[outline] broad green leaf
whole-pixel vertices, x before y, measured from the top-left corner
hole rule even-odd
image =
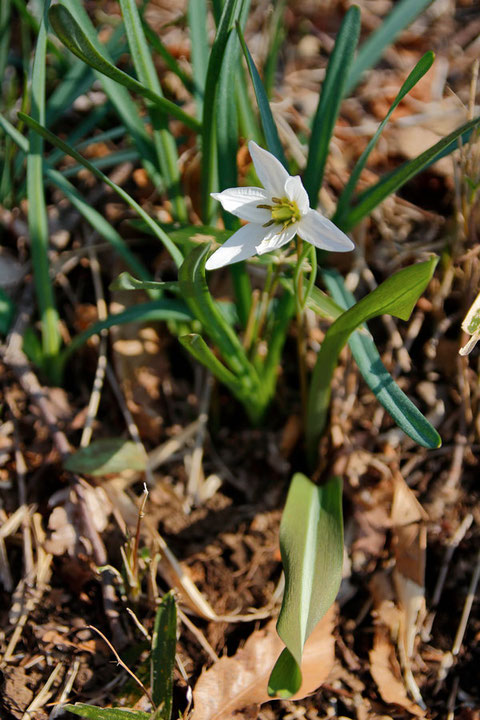
[[[352,334],[348,341],[353,356],[365,381],[381,404],[400,428],[412,439],[420,445],[431,449],[438,448],[441,444],[441,439],[438,433],[412,402],[399,387],[383,364],[373,339],[366,329],[361,332],[356,331]],[[355,302],[354,296],[345,288],[342,278],[335,270],[324,270],[322,275],[329,291],[335,300],[346,309],[353,306]]]
[[[306,430],[307,453],[310,464],[314,466],[319,438],[323,432],[326,422],[331,389],[331,382],[340,352],[348,340],[352,332],[371,318],[384,314],[390,314],[404,320],[408,319],[418,299],[428,284],[439,258],[433,257],[428,261],[416,264],[401,270],[386,280],[373,291],[359,301],[351,308],[343,313],[328,329],[318,355],[311,381],[308,400]]]
[[[27,158],[27,181],[28,221],[36,295],[41,321],[42,347],[45,360],[45,371],[54,380],[54,367],[61,345],[58,313],[56,308],[52,281],[50,276],[49,249],[49,236],[43,178],[43,139],[31,129],[29,136],[29,146]],[[31,79],[31,106],[35,121],[42,125],[45,120],[45,89],[47,30],[47,16],[50,0],[47,0],[44,4],[34,57]]]
[[[124,311],[111,315],[105,320],[96,322],[84,331],[75,336],[61,354],[60,359],[62,368],[70,356],[75,352],[91,337],[99,334],[104,330],[114,326],[128,323],[169,321],[182,322],[191,322],[194,317],[182,302],[169,299],[163,299],[139,304],[128,308]]]
[[[342,226],[342,219],[348,210],[353,193],[370,154],[374,148],[384,128],[392,114],[402,100],[428,71],[432,65],[435,57],[433,52],[429,51],[424,55],[411,72],[403,84],[384,119],[381,123],[357,162],[347,183],[340,197],[336,211],[332,221],[339,226]]]
[[[202,187],[202,213],[204,222],[210,222],[214,214],[213,205],[213,200],[209,194],[217,188],[217,158],[215,136],[217,113],[217,90],[225,51],[229,35],[235,22],[238,18],[244,0],[226,0],[223,9],[215,38],[211,49],[205,83],[202,126],[202,154],[203,164]]]
[[[71,713],[79,716],[88,720],[148,720],[152,717],[150,713],[113,708],[102,708],[82,703],[77,703],[74,705],[68,704],[63,706],[64,709]]]
[[[386,175],[373,186],[369,188],[359,195],[357,202],[353,208],[347,214],[342,224],[342,229],[347,232],[362,219],[370,214],[386,197],[395,192],[418,173],[446,154],[447,148],[450,152],[455,149],[454,142],[480,124],[480,117],[477,117],[458,128],[433,146],[412,160],[405,163]]]
[[[62,5],[55,5],[50,9],[49,16],[50,22],[57,36],[70,51],[91,67],[132,91],[146,98],[166,113],[180,120],[186,125],[194,130],[199,130],[199,124],[197,120],[186,113],[172,102],[160,96],[127,74],[120,70],[106,59],[97,49],[83,31],[80,25],[66,7]]]
[[[267,96],[257,69],[244,39],[242,31],[237,23],[237,30],[255,93],[256,98],[268,150],[288,169],[288,165],[280,141]]]
[[[178,292],[179,290],[179,283],[175,281],[171,282],[140,280],[134,277],[127,272],[123,272],[109,285],[110,290],[127,290],[162,291],[166,290]]]
[[[277,630],[286,647],[276,664],[270,677],[268,691],[270,695],[286,698],[296,693],[301,685],[301,675],[300,666],[305,642],[317,624],[335,600],[341,582],[343,555],[342,485],[341,478],[333,477],[324,485],[316,485],[301,473],[296,473],[292,479],[280,527],[280,545],[285,577],[285,588],[281,611],[277,624]]]
[[[151,686],[152,698],[158,709],[154,716],[155,720],[170,720],[172,709],[173,681],[173,674],[175,666],[177,622],[176,604],[173,593],[169,592],[162,599],[156,613],[153,631],[150,661],[151,671]]]
[[[340,28],[331,57],[329,61],[318,104],[313,121],[306,168],[304,174],[303,182],[310,199],[310,206],[316,208],[318,201],[318,195],[322,182],[329,149],[330,142],[338,115],[343,93],[349,74],[358,39],[360,28],[360,12],[357,6],[351,6],[347,12]]]
[[[23,113],[19,112],[18,117],[37,133],[62,150],[93,173],[96,178],[104,182],[116,192],[131,207],[135,210],[151,229],[169,252],[177,267],[181,264],[183,257],[178,249],[172,242],[166,233],[160,227],[126,191],[115,183],[106,175],[96,168],[73,148],[27,115]]]
[[[65,469],[71,472],[81,474],[88,474],[94,476],[101,476],[126,470],[144,471],[147,464],[147,457],[143,449],[133,442],[120,438],[103,438],[92,442],[89,446],[81,448],[67,458],[64,462]]]
[[[342,307],[325,293],[317,287],[314,286],[311,291],[306,303],[306,307],[310,308],[319,316],[326,319],[336,320],[341,315],[343,311]],[[280,282],[283,287],[292,295],[294,294],[294,287],[293,280],[289,278],[282,278]]]
[[[180,180],[179,161],[175,139],[168,129],[168,119],[166,113],[154,105],[149,103],[149,113],[153,126],[153,136],[160,166],[169,197],[171,198],[175,216],[180,222],[187,222],[188,216]],[[129,46],[135,68],[139,81],[150,91],[160,97],[164,97],[162,89],[144,33],[140,15],[135,0],[120,0],[120,4]]]
[[[344,91],[344,95],[348,95],[355,88],[364,72],[375,65],[381,57],[385,49],[391,45],[399,33],[409,25],[434,0],[399,0],[393,7],[377,30],[371,34],[361,46],[351,70]]]

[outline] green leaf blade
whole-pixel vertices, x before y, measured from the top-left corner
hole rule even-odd
[[[67,704],[63,706],[64,710],[88,720],[149,720],[152,714],[141,711],[133,711],[124,709],[110,708],[102,708],[95,706],[82,703],[76,703],[75,705]]]
[[[389,278],[339,317],[328,330],[318,355],[310,386],[307,408],[306,439],[309,462],[313,465],[315,461],[318,443],[326,423],[331,390],[331,380],[341,351],[353,331],[372,318],[382,314],[391,314],[404,320],[408,319],[418,299],[430,280],[438,261],[438,257],[433,257],[428,261],[405,268]]]
[[[127,470],[145,471],[147,460],[145,452],[136,443],[120,438],[103,438],[92,442],[89,446],[81,448],[67,458],[64,463],[65,470],[75,473],[96,476],[102,476],[113,473],[117,473]]]
[[[285,653],[281,655],[270,677],[269,691],[282,697],[289,697],[297,692],[301,683],[301,673],[300,668],[304,644],[316,625],[335,600],[341,582],[343,555],[342,485],[341,478],[333,477],[323,486],[314,485],[304,474],[296,473],[292,479],[280,528],[280,546],[285,575],[285,590],[277,630],[291,657]],[[292,673],[295,667],[292,658],[299,669]]]
[[[173,676],[175,665],[177,622],[177,616],[175,599],[173,593],[169,592],[162,599],[156,613],[153,631],[150,661],[151,667],[151,686],[152,698],[158,710],[153,717],[165,720],[170,720],[172,712],[173,682]]]
[[[319,193],[322,182],[329,150],[329,146],[339,112],[343,91],[346,84],[358,40],[360,29],[360,12],[358,7],[352,5],[347,12],[340,28],[332,54],[330,58],[313,122],[308,154],[308,158],[303,180],[305,188],[309,196],[311,208],[317,207]]]

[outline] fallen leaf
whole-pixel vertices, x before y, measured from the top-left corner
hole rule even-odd
[[[226,720],[232,717],[236,711],[251,705],[259,705],[273,700],[267,693],[267,685],[271,670],[283,649],[283,644],[276,632],[273,620],[262,630],[256,631],[249,637],[244,646],[233,657],[223,657],[210,668],[202,673],[194,689],[195,720]],[[303,678],[303,683],[298,693],[290,699],[300,699],[313,692],[325,681],[333,666],[335,643],[333,632],[335,621],[335,610],[333,606],[318,624],[305,645],[301,669]]]
[[[424,716],[423,710],[415,703],[408,698],[407,692],[402,680],[400,668],[396,655],[387,630],[381,626],[377,626],[375,630],[375,634],[373,647],[369,654],[370,662],[370,672],[376,684],[381,696],[385,702],[395,704],[403,708],[413,715],[420,716]]]

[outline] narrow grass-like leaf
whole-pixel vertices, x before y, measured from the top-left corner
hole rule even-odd
[[[246,400],[245,388],[235,375],[226,367],[222,364],[210,349],[201,336],[195,333],[192,333],[178,337],[181,343],[195,359],[203,365],[221,382],[242,402]]]
[[[217,115],[222,118],[222,122],[217,124],[217,146],[219,191],[238,185],[237,166],[238,134],[238,116],[236,104],[236,80],[238,73],[241,51],[238,37],[235,32],[231,32],[228,39],[223,60],[217,94]],[[245,328],[248,321],[252,298],[251,282],[243,261],[230,267],[237,307],[241,324]],[[222,212],[225,229],[237,230],[240,226],[239,220],[230,213]],[[250,6],[250,0],[246,0],[243,4],[239,19],[239,23],[242,28],[245,24]]]
[[[64,5],[55,5],[50,9],[49,16],[51,24],[56,34],[66,47],[84,62],[103,74],[132,91],[146,98],[166,113],[180,120],[187,126],[195,130],[199,130],[199,124],[197,120],[186,113],[174,103],[160,96],[109,62],[96,48],[84,32],[73,16]]]
[[[392,11],[388,13],[384,21],[376,31],[372,33],[359,49],[355,62],[350,72],[344,91],[344,95],[350,94],[360,80],[364,72],[375,65],[381,57],[385,49],[392,44],[398,34],[408,26],[427,6],[431,4],[432,0],[401,0],[393,6]]]
[[[166,113],[153,104],[149,104],[149,113],[152,120],[154,141],[159,160],[159,164],[167,189],[167,193],[171,199],[176,218],[183,223],[187,222],[188,215],[180,181],[179,162],[175,139],[168,129],[168,119]],[[135,68],[139,81],[147,88],[158,96],[163,98],[163,93],[144,33],[140,16],[135,0],[120,0],[120,4],[129,46]]]
[[[109,242],[117,253],[124,259],[128,266],[144,280],[149,279],[150,274],[143,265],[130,250],[121,236],[101,214],[87,202],[77,189],[56,170],[44,168],[46,179],[60,189],[74,206],[100,235]],[[28,141],[0,114],[0,125],[25,153],[28,151]]]
[[[149,720],[152,714],[141,711],[135,711],[113,708],[102,708],[82,703],[76,703],[75,705],[67,704],[62,707],[67,711],[88,720]]]
[[[431,449],[438,448],[441,444],[441,437],[435,429],[399,387],[383,364],[373,339],[366,328],[361,332],[353,332],[348,341],[352,354],[364,379],[375,395],[377,399],[400,428],[412,439],[421,446]],[[323,270],[322,276],[329,291],[334,299],[346,309],[355,305],[355,298],[346,288],[340,275],[335,270]]]
[[[404,320],[408,319],[418,299],[430,280],[439,258],[433,257],[428,261],[404,268],[389,278],[339,317],[328,329],[318,355],[311,381],[308,400],[306,430],[307,452],[309,462],[313,466],[315,462],[318,443],[326,423],[331,390],[331,380],[341,351],[353,331],[371,318],[384,314],[390,314]]]
[[[169,51],[161,40],[143,18],[142,20],[143,30],[148,41],[152,47],[164,61],[166,65],[181,81],[186,89],[193,94],[196,88],[193,78],[182,68],[175,58]],[[198,0],[195,4],[199,4]]]
[[[451,151],[455,149],[454,142],[466,133],[480,124],[480,117],[477,117],[458,128],[447,136],[412,160],[408,161],[386,175],[373,186],[359,195],[356,205],[348,212],[342,224],[342,229],[347,232],[362,219],[370,214],[386,197],[395,192],[413,177],[444,155],[447,148]]]
[[[194,318],[187,307],[182,302],[171,299],[162,299],[132,306],[121,312],[111,315],[106,319],[95,323],[85,330],[74,337],[70,343],[62,352],[60,358],[60,365],[62,369],[69,357],[81,347],[89,338],[99,334],[104,330],[118,325],[143,322],[147,323],[165,321],[186,322],[190,323]]]
[[[335,214],[331,220],[338,226],[342,226],[342,219],[348,210],[354,190],[370,154],[374,148],[384,128],[392,114],[402,100],[412,89],[426,73],[432,65],[435,57],[433,52],[428,51],[420,60],[404,82],[401,88],[384,119],[381,123],[357,162],[343,191],[340,197]]]
[[[155,186],[163,188],[163,181],[156,163],[156,155],[152,140],[147,132],[136,104],[128,92],[124,87],[100,72],[95,72],[108,98],[117,112],[127,131],[127,136],[132,139],[138,151],[144,167]],[[72,15],[90,42],[107,61],[113,62],[108,49],[110,45],[106,46],[99,42],[94,28],[81,0],[59,0]],[[111,39],[115,40],[116,32],[114,32]]]
[[[300,667],[304,644],[314,628],[335,600],[341,582],[343,555],[342,485],[341,478],[333,477],[324,485],[315,485],[303,474],[297,472],[292,479],[280,527],[280,545],[285,577],[285,588],[281,611],[277,624],[277,630],[286,647],[271,673],[268,688],[269,695],[287,698],[297,693],[302,681]]]
[[[279,367],[283,350],[293,314],[295,309],[295,300],[293,295],[288,292],[284,292],[278,302],[272,307],[273,325],[267,339],[268,346],[267,355],[264,361],[258,369],[264,389],[265,403],[269,404],[274,395]]]
[[[234,373],[241,377],[246,384],[251,385],[253,369],[248,360],[243,347],[238,337],[231,327],[226,323],[210,294],[205,278],[205,263],[209,250],[209,246],[199,246],[187,256],[179,272],[179,280],[182,296],[192,312],[202,324],[205,330],[219,349],[225,361],[230,367]]]
[[[139,280],[131,275],[127,272],[123,272],[110,284],[109,289],[112,290],[125,290],[162,291],[167,290],[179,293],[179,283],[175,281],[171,282],[167,282],[143,280]]]
[[[241,28],[237,24],[237,31],[245,58],[253,86],[256,98],[266,142],[268,150],[288,169],[288,164],[282,148],[267,96],[259,74],[249,50],[246,44]]]
[[[0,288],[0,334],[5,336],[8,332],[12,321],[14,316],[15,310],[14,304],[12,299]]]
[[[11,2],[15,7],[23,21],[33,30],[33,35],[37,36],[40,28],[40,24],[36,17],[30,12],[24,0],[11,0]],[[62,52],[53,41],[47,38],[47,47],[48,51],[54,54],[57,60],[63,65],[65,64],[65,59]]]
[[[188,0],[187,14],[189,29],[189,34],[191,45],[191,62],[194,84],[194,97],[195,101],[197,118],[201,120],[203,116],[203,107],[205,87],[209,58],[208,34],[207,23],[207,9],[206,0]]]
[[[286,0],[279,0],[274,7],[269,30],[269,47],[263,70],[263,84],[267,97],[270,97],[274,84],[275,77],[280,49],[285,40],[286,35],[285,16]]]
[[[348,78],[358,40],[360,28],[360,12],[357,6],[351,6],[347,12],[340,28],[332,54],[330,58],[313,122],[308,154],[307,165],[304,174],[303,182],[310,199],[310,206],[316,208],[319,192],[322,182],[331,139],[339,112],[343,91]]]
[[[178,267],[181,263],[183,258],[181,253],[168,236],[161,228],[126,191],[115,183],[107,176],[95,167],[73,148],[28,116],[23,113],[18,113],[18,117],[37,133],[70,156],[76,160],[91,172],[100,180],[104,182],[110,187],[131,207],[136,211],[166,248]]]
[[[48,252],[49,236],[43,178],[43,139],[32,129],[29,134],[29,147],[27,159],[27,181],[28,219],[36,294],[42,326],[42,345],[45,358],[45,369],[51,380],[55,380],[55,362],[61,345],[58,318],[50,272]],[[45,117],[45,79],[47,36],[47,14],[50,3],[46,0],[38,34],[31,79],[31,110],[36,122],[43,125]]]
[[[152,698],[158,709],[154,719],[170,720],[172,711],[173,681],[173,676],[175,665],[177,622],[177,616],[175,599],[173,593],[169,592],[162,599],[161,603],[157,609],[152,636],[152,641],[150,661],[151,669],[151,686]]]
[[[310,308],[319,316],[326,319],[335,320],[343,313],[343,308],[317,287],[313,286],[306,302],[306,307]],[[281,284],[293,297],[294,293],[294,284],[292,279],[288,278],[282,278]]]
[[[210,194],[217,188],[217,161],[216,144],[217,92],[224,55],[229,35],[234,24],[238,18],[242,5],[242,0],[226,0],[223,9],[215,38],[211,49],[205,83],[202,128],[202,146],[203,164],[202,187],[202,208],[203,220],[208,223],[213,218],[214,212],[213,200]]]
[[[10,39],[10,9],[11,5],[10,0],[4,0],[0,5],[0,77],[4,78],[9,49]]]

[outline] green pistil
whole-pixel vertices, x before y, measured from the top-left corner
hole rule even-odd
[[[269,227],[274,224],[282,225],[282,231],[301,219],[301,214],[296,203],[285,197],[281,198],[272,197],[273,205],[261,204],[256,207],[269,210],[271,213],[271,219],[262,226]]]

